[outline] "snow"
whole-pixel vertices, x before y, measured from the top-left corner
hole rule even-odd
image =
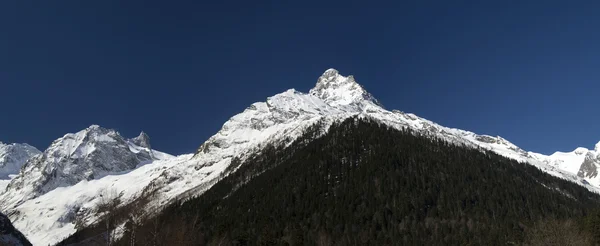
[[[340,75],[338,71],[332,68],[326,70],[318,80],[316,86],[310,90],[309,94],[317,98],[321,99],[329,105],[335,107],[346,109],[353,108],[355,103],[362,103],[366,100],[370,100],[377,104],[376,100],[354,80],[353,76],[344,77]]]
[[[41,153],[41,152],[34,147],[27,144],[19,144],[15,143],[11,144],[5,144],[0,141],[0,180],[7,180],[9,175],[17,174],[20,170],[23,165],[32,157]]]
[[[303,130],[319,121],[323,121],[326,129],[332,122],[339,121],[355,116],[371,118],[398,129],[409,127],[427,135],[439,137],[453,143],[489,150],[521,162],[527,162],[555,176],[567,179],[582,185],[593,191],[597,191],[597,187],[593,187],[582,183],[583,179],[576,176],[573,170],[578,168],[579,164],[570,162],[555,166],[542,161],[546,156],[525,151],[503,138],[480,135],[467,131],[444,127],[415,115],[396,111],[389,111],[380,106],[375,99],[358,84],[353,77],[342,77],[335,69],[329,69],[319,79],[316,86],[307,94],[291,89],[268,98],[265,102],[257,102],[225,123],[220,131],[205,142],[194,157],[185,165],[174,166],[167,171],[168,175],[162,176],[154,181],[159,192],[167,197],[175,197],[179,199],[200,194],[210,186],[227,168],[234,158],[242,160],[268,143],[275,144],[288,144],[301,135]],[[490,142],[483,142],[477,139],[488,139]]]
[[[84,218],[88,224],[98,220],[97,215],[92,211],[101,190],[114,189],[123,193],[122,201],[131,202],[143,191],[156,193],[159,200],[158,206],[163,206],[175,201],[199,195],[216,183],[222,175],[227,175],[226,170],[234,159],[242,161],[268,144],[287,146],[304,133],[307,128],[320,123],[326,132],[332,123],[354,117],[369,118],[398,129],[410,128],[423,135],[441,138],[452,143],[488,150],[524,163],[529,163],[552,175],[575,182],[595,192],[600,189],[585,182],[594,179],[577,177],[577,172],[586,155],[591,152],[583,148],[567,153],[558,152],[550,156],[524,151],[504,138],[476,134],[472,132],[442,126],[412,114],[395,110],[388,111],[351,76],[343,77],[336,69],[328,69],[318,80],[314,88],[305,93],[291,89],[268,98],[263,102],[257,102],[229,119],[218,132],[201,145],[197,153],[173,157],[167,154],[132,143],[144,135],[127,142],[127,151],[135,154],[150,153],[154,158],[147,163],[140,163],[134,170],[126,170],[90,180],[85,179],[72,185],[63,185],[37,196],[28,196],[26,190],[3,196],[10,202],[0,201],[0,208],[10,208],[14,224],[37,246],[56,242],[74,232],[73,222],[65,218],[75,210],[83,211],[77,215]],[[92,126],[82,132],[67,135],[56,142],[48,156],[57,160],[75,157],[83,157],[95,152],[105,142],[120,141],[115,131],[101,131],[100,126]],[[42,174],[32,168],[16,178],[38,180]],[[96,141],[89,142],[83,141],[92,128]]]
[[[100,142],[115,142],[117,141],[113,138],[107,135],[99,135],[95,136],[95,141]]]
[[[4,192],[5,189],[8,185],[10,183],[10,179],[0,179],[0,194]]]
[[[39,245],[54,244],[76,231],[73,223],[58,223],[75,210],[86,211],[93,210],[98,203],[100,195],[103,191],[114,189],[117,194],[122,194],[121,200],[131,201],[138,197],[145,186],[160,175],[164,170],[189,160],[193,156],[189,154],[166,160],[158,161],[142,166],[130,172],[116,175],[109,175],[97,180],[83,181],[68,187],[59,187],[39,197],[27,201],[19,206],[17,216],[12,218],[14,226],[27,236],[33,245]],[[88,215],[87,224],[93,223],[98,218]]]
[[[123,139],[116,131],[99,127],[95,125],[76,133],[67,134],[53,142],[51,146],[43,153],[32,157],[18,175],[11,176],[12,180],[0,181],[0,187],[3,191],[0,195],[0,209],[8,213],[16,226],[37,245],[44,243],[55,243],[74,232],[74,217],[80,217],[92,223],[98,219],[93,208],[99,193],[103,190],[114,188],[123,193],[123,200],[130,203],[151,180],[159,176],[163,170],[180,161],[189,160],[192,155],[184,155],[177,158],[165,153],[136,145]],[[4,189],[10,183],[11,188]]]
[[[566,171],[573,174],[577,174],[580,166],[583,162],[585,158],[585,154],[588,151],[583,151],[584,148],[579,148],[572,152],[556,152],[548,157],[552,164],[558,168]]]

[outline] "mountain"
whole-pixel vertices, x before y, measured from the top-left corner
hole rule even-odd
[[[142,131],[138,137],[133,138],[128,141],[130,141],[135,145],[139,146],[144,148],[151,149],[150,140],[149,136],[145,133]]]
[[[22,233],[15,229],[8,218],[4,214],[0,213],[0,245],[21,246],[28,246],[32,245],[25,237]]]
[[[75,217],[79,216],[83,220],[95,211],[87,210],[101,194],[120,182],[114,176],[127,174],[135,171],[142,172],[146,164],[173,159],[170,155],[144,147],[150,145],[148,136],[144,133],[134,139],[126,139],[114,130],[93,125],[76,133],[69,133],[56,140],[42,153],[33,157],[26,162],[18,175],[11,180],[4,192],[0,194],[0,207],[13,221],[16,227],[21,229],[32,241],[35,245],[54,242],[48,241],[47,236],[55,236],[53,232],[58,234],[74,230]],[[137,193],[142,188],[136,186],[130,178],[131,184],[121,184],[120,191],[128,187],[133,188]]]
[[[205,188],[203,184],[212,182],[233,162],[242,161],[268,144],[277,145],[288,145],[309,127],[317,122],[321,122],[324,134],[332,123],[352,117],[361,117],[370,118],[397,129],[410,128],[426,136],[438,137],[453,143],[491,151],[516,160],[529,163],[551,174],[580,184],[587,187],[591,190],[598,191],[599,184],[589,178],[577,176],[577,171],[581,163],[575,163],[570,159],[549,157],[541,154],[525,151],[503,138],[477,134],[467,131],[445,127],[412,114],[396,110],[387,110],[351,76],[342,76],[336,69],[328,69],[318,79],[315,87],[306,94],[292,89],[268,98],[265,102],[254,103],[248,108],[227,121],[219,132],[207,140],[199,149],[189,165],[175,166],[165,175],[153,182],[155,189],[167,193],[167,197],[174,197],[171,186],[182,187],[186,190],[192,190],[196,187],[204,187],[191,194],[200,194]],[[562,161],[563,165],[558,165],[557,161]]]
[[[41,154],[29,160],[24,166],[21,174],[13,179],[7,187],[6,195],[11,197],[2,201],[10,200],[17,205],[24,200],[34,198],[58,187],[66,187],[74,185],[81,181],[97,179],[107,175],[132,170],[142,164],[146,164],[156,159],[151,150],[144,147],[135,145],[135,141],[143,138],[139,137],[129,141],[120,136],[116,131],[93,125],[74,134],[70,133],[56,140]],[[150,145],[143,141],[139,142],[145,144]]]
[[[246,161],[265,149],[286,147],[299,144],[308,144],[313,140],[327,134],[333,124],[350,118],[369,119],[397,130],[409,129],[420,136],[439,139],[455,145],[498,154],[523,163],[528,163],[551,175],[576,183],[594,192],[600,191],[599,184],[594,173],[594,161],[578,176],[579,170],[585,160],[574,154],[548,156],[526,151],[498,136],[479,135],[472,132],[442,126],[413,114],[395,110],[388,110],[372,95],[351,76],[342,76],[336,69],[328,69],[319,77],[315,86],[307,94],[291,89],[268,98],[263,102],[254,103],[228,120],[217,133],[201,144],[196,153],[179,156],[174,158],[155,150],[151,150],[148,136],[143,133],[132,139],[124,139],[112,131],[93,126],[76,134],[68,135],[56,141],[42,154],[28,162],[20,174],[11,183],[6,193],[0,196],[0,208],[5,209],[15,225],[35,244],[56,242],[80,229],[96,223],[102,217],[97,211],[98,195],[106,190],[115,189],[121,202],[121,207],[152,198],[139,209],[149,216],[162,208],[174,203],[201,195],[221,180],[241,168]],[[302,138],[302,142],[296,141],[313,128],[317,129],[310,139]],[[47,219],[40,220],[33,216],[41,214]]]
[[[312,127],[289,146],[265,148],[241,163],[237,171],[223,178],[201,196],[173,204],[154,217],[134,222],[124,217],[112,220],[114,229],[125,220],[122,237],[113,245],[408,245],[549,245],[537,243],[536,224],[551,225],[555,219],[560,221],[579,220],[600,204],[600,196],[576,184],[547,174],[533,166],[503,157],[491,152],[450,144],[440,138],[420,136],[408,128],[401,130],[395,129],[368,118],[353,117],[333,124],[323,136],[321,127]],[[551,230],[554,245],[585,245],[592,238],[561,222]],[[99,226],[82,231],[63,241],[62,246],[85,241],[84,245],[104,245],[103,240],[89,241],[106,230],[105,222]]]
[[[42,153],[34,147],[27,144],[19,144],[15,143],[11,144],[5,144],[0,141],[0,179],[9,179],[9,175],[18,174],[20,169],[24,165],[27,160],[36,155]]]

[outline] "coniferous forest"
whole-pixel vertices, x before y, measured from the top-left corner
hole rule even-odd
[[[422,136],[409,130],[396,130],[367,119],[354,118],[333,125],[327,134],[313,140],[320,128],[313,128],[286,149],[269,146],[240,165],[236,171],[225,177],[200,196],[170,205],[156,217],[148,218],[137,225],[126,223],[124,235],[114,245],[524,245],[594,245],[600,234],[600,213],[595,212],[600,203],[600,197],[571,182],[550,176],[533,166],[508,159],[493,153],[449,143],[440,139]],[[95,234],[105,227],[99,226],[78,232],[64,241],[63,246],[84,241],[86,234]]]

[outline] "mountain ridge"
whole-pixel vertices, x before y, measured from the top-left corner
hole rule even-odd
[[[134,147],[115,130],[103,128],[97,125],[92,125],[87,128],[76,133],[69,133],[56,140],[40,155],[34,157],[25,163],[20,174],[9,183],[6,193],[11,193],[12,190],[18,191],[22,189],[21,195],[26,194],[25,199],[43,194],[58,187],[71,186],[81,181],[94,179],[117,172],[132,170],[142,163],[154,160],[151,150]],[[12,196],[13,199],[18,196]]]
[[[267,98],[264,102],[256,102],[224,123],[221,129],[202,144],[194,154],[156,160],[145,165],[129,165],[106,176],[97,175],[91,180],[85,177],[70,182],[69,186],[52,189],[26,198],[17,192],[0,194],[9,199],[0,208],[8,208],[16,226],[29,236],[41,230],[49,231],[48,236],[31,238],[32,242],[54,242],[74,232],[75,228],[70,224],[78,217],[85,218],[86,224],[94,223],[98,218],[93,213],[94,194],[98,194],[102,188],[114,187],[115,182],[136,182],[132,186],[124,189],[122,199],[125,203],[134,201],[144,194],[152,194],[158,201],[150,207],[163,207],[175,201],[200,195],[224,176],[236,171],[239,163],[268,146],[288,146],[316,124],[320,124],[321,134],[326,133],[332,124],[352,117],[367,118],[396,129],[411,129],[417,134],[439,138],[451,143],[494,152],[517,161],[530,164],[550,174],[576,183],[596,193],[600,190],[600,178],[594,172],[598,167],[593,157],[585,171],[578,175],[582,163],[577,164],[578,159],[568,155],[548,156],[523,150],[500,136],[479,135],[469,131],[445,127],[415,115],[397,110],[387,110],[351,76],[342,76],[336,69],[328,69],[319,77],[315,86],[307,94],[291,89]],[[58,152],[55,157],[62,160],[68,156],[84,157],[90,154],[91,146],[77,147]],[[62,221],[57,224],[53,221],[37,221],[33,218],[22,217],[32,211],[44,214],[51,218],[58,218]],[[145,144],[149,145],[149,137],[142,132],[137,138],[127,140],[123,138],[116,142]],[[83,197],[84,202],[73,200],[54,204],[48,197]],[[133,148],[128,147],[134,157],[145,147],[137,145]],[[108,131],[100,135],[99,140],[113,140]],[[147,150],[146,158],[151,158],[160,151]],[[24,171],[22,177],[35,172],[35,167]],[[85,130],[97,130],[102,128],[93,124]],[[89,194],[79,194],[87,188]],[[54,207],[53,211],[43,207]]]
[[[125,225],[123,236],[115,245],[129,245],[133,242],[145,245],[209,245],[218,244],[229,245],[248,244],[265,245],[286,242],[290,245],[303,245],[326,241],[325,245],[385,245],[402,243],[407,245],[470,244],[492,245],[524,241],[531,232],[528,227],[541,218],[545,221],[553,217],[574,219],[579,218],[598,204],[600,196],[589,192],[581,186],[545,173],[535,167],[486,151],[448,143],[436,137],[421,136],[410,129],[399,130],[367,118],[352,117],[343,121],[332,124],[325,135],[320,136],[322,130],[318,125],[309,129],[291,145],[278,147],[268,146],[242,163],[233,162],[230,167],[239,169],[224,177],[201,196],[174,203],[141,223]],[[85,241],[107,229],[104,223],[77,233],[59,244],[64,245]],[[164,229],[157,232],[153,228],[158,224]],[[115,229],[120,224],[124,217],[113,224]],[[578,237],[577,231],[567,235]],[[582,245],[563,243],[559,245]]]
[[[31,241],[35,246],[47,242],[52,243],[60,239],[61,232],[74,230],[75,218],[79,217],[83,221],[94,212],[93,208],[99,196],[119,181],[114,176],[125,175],[136,170],[143,173],[143,166],[156,161],[166,161],[175,157],[134,144],[137,143],[150,146],[149,138],[144,132],[134,139],[127,139],[121,136],[117,131],[101,127],[97,125],[92,125],[75,133],[69,133],[57,139],[43,152],[30,158],[23,166],[18,174],[10,180],[4,191],[0,193],[0,208]],[[128,184],[129,187],[136,187],[135,184]],[[57,236],[50,240],[46,237]],[[101,182],[100,186],[92,185]],[[45,215],[41,220],[39,215]]]

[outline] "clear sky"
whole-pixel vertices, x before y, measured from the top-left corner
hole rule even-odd
[[[55,139],[69,132],[76,132],[92,124],[116,129],[126,137],[133,137],[143,130],[149,134],[154,148],[175,154],[191,152],[219,129],[225,121],[254,102],[291,88],[307,92],[325,69],[333,67],[345,75],[353,74],[359,82],[388,108],[411,112],[444,125],[486,134],[502,136],[525,149],[548,154],[558,150],[570,151],[579,146],[591,148],[600,140],[600,22],[598,1],[392,1],[386,3],[373,1],[121,1],[43,1],[9,0],[0,2],[0,142],[27,142],[43,150]]]

